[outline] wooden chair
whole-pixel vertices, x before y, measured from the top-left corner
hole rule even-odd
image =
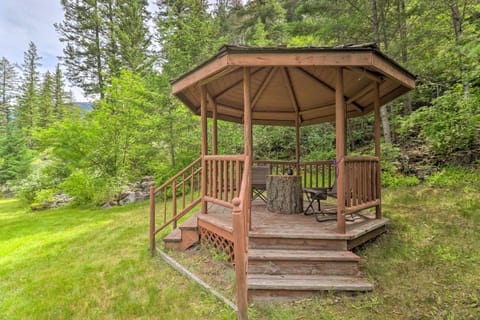
[[[251,178],[252,184],[252,201],[258,198],[267,203],[266,197],[264,193],[266,190],[266,176],[270,174],[271,172],[270,166],[252,166],[252,174]]]

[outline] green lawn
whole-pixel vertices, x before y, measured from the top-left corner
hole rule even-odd
[[[159,257],[151,258],[148,253],[148,209],[146,204],[108,210],[76,209],[61,209],[29,213],[16,200],[0,200],[0,319],[233,319],[236,315],[220,302],[166,265]],[[463,190],[437,189],[422,186],[411,188],[384,190],[384,214],[391,219],[390,231],[358,252],[362,257],[362,271],[375,285],[373,293],[355,295],[330,294],[320,298],[276,305],[256,304],[250,310],[252,319],[480,319],[480,200],[478,188],[467,188]]]
[[[0,319],[234,319],[234,313],[195,284],[182,277],[158,258],[151,259],[148,253],[148,210],[146,204],[110,210],[70,209],[60,209],[29,213],[16,200],[0,200]]]

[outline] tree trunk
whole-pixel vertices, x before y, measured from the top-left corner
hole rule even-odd
[[[404,66],[408,63],[408,51],[407,28],[407,20],[405,6],[405,0],[398,0],[397,4],[398,16],[398,26],[400,39],[401,51],[401,60]],[[407,115],[411,113],[412,109],[410,93],[406,93],[403,99],[403,113]]]
[[[175,135],[173,122],[172,117],[172,110],[169,110],[169,144],[170,156],[171,166],[174,167],[175,167],[176,162],[175,155],[175,142],[174,142],[176,138]]]
[[[381,45],[380,44],[379,29],[379,23],[377,9],[377,5],[376,0],[371,0],[372,12],[372,17],[374,36],[374,41],[377,46]]]
[[[301,176],[295,175],[287,175],[283,176],[271,175],[266,176],[267,202],[267,208],[269,211],[289,214],[299,213],[303,212],[303,198],[301,180]]]
[[[372,12],[372,18],[374,33],[374,40],[378,47],[380,44],[380,40],[379,21],[377,9],[377,4],[376,0],[371,0]],[[380,109],[381,120],[384,134],[385,144],[392,144],[391,138],[390,127],[388,119],[387,111],[385,106],[382,106]],[[386,39],[384,39],[385,48],[388,44]]]
[[[463,33],[462,26],[464,18],[460,12],[459,8],[457,3],[448,6],[450,7],[453,26],[454,27],[456,43],[459,46],[461,46],[461,38]],[[469,81],[467,73],[465,64],[463,62],[464,57],[461,49],[459,52],[461,63],[460,69],[462,80],[464,92],[467,97],[469,93]]]
[[[385,143],[388,144],[392,144],[390,127],[388,119],[387,109],[386,107],[388,106],[382,106],[380,109],[380,114],[382,125],[384,135]]]
[[[96,65],[96,74],[98,82],[100,97],[102,100],[104,97],[104,85],[103,72],[104,74],[102,59],[101,54],[100,31],[100,26],[99,19],[100,21],[98,5],[97,1],[95,1],[94,6],[95,24],[94,28],[95,32],[95,49],[96,55],[95,53]]]

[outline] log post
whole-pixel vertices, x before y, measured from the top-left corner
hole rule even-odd
[[[345,219],[344,215],[345,211],[344,171],[345,143],[345,106],[344,95],[343,72],[343,68],[337,68],[335,98],[336,96],[335,120],[336,118],[336,153],[337,175],[336,179],[337,185],[337,232],[344,234],[345,232]]]
[[[234,254],[236,281],[236,286],[238,315],[238,319],[243,320],[248,319],[248,304],[247,271],[246,244],[246,238],[244,237],[245,221],[243,216],[246,212],[245,207],[241,207],[241,200],[238,198],[234,198],[232,202],[234,207],[232,215],[233,221]],[[245,204],[245,199],[242,203]]]
[[[379,160],[377,164],[376,177],[372,177],[376,180],[376,197],[380,200],[379,205],[376,206],[376,219],[382,219],[381,196],[381,166],[380,161],[381,157],[380,142],[380,112],[379,83],[375,81],[374,88],[374,119],[375,117],[374,125],[375,147],[375,155]]]
[[[201,88],[201,143],[202,165],[201,188],[201,213],[206,215],[207,211],[207,204],[205,200],[207,189],[207,164],[204,156],[207,155],[208,150],[207,131],[207,94],[205,84]]]
[[[244,152],[249,161],[245,161],[245,165],[248,165],[248,171],[251,175],[252,151],[253,140],[252,131],[252,121],[251,98],[251,82],[250,67],[244,67],[243,70],[244,108]],[[246,221],[246,227],[251,231],[251,189],[252,191],[251,182],[251,176],[249,176],[247,183],[247,194],[245,195],[246,199],[243,198],[246,212],[247,213],[245,217]],[[245,167],[244,170],[247,170]]]
[[[296,113],[295,128],[296,147],[295,151],[296,159],[296,174],[300,176],[301,175],[300,168],[300,121],[298,109]]]
[[[155,192],[154,181],[151,181],[150,184],[150,236],[150,252],[153,257],[155,250]]]
[[[217,155],[218,151],[218,126],[217,122],[218,118],[217,113],[217,105],[214,101],[213,103],[212,122],[212,153],[213,155]]]

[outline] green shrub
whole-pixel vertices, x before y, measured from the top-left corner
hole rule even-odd
[[[478,128],[480,124],[480,93],[478,89],[472,89],[468,98],[465,96],[462,86],[458,85],[444,95],[434,100],[431,106],[425,106],[420,108],[407,117],[403,119],[399,131],[400,135],[404,137],[409,136],[411,132],[419,132],[421,138],[425,139],[428,145],[439,158],[448,162],[454,153],[459,152],[469,153],[476,147],[478,147]]]
[[[382,186],[387,187],[404,187],[415,186],[419,184],[420,183],[419,179],[415,176],[407,176],[399,173],[395,174],[393,174],[389,172],[382,172]]]
[[[112,197],[117,190],[113,181],[102,177],[95,177],[94,175],[83,170],[76,170],[59,185],[63,191],[74,198],[73,204],[78,205],[94,204],[98,205]]]
[[[432,187],[447,188],[466,188],[474,190],[476,189],[480,189],[480,170],[476,169],[460,167],[447,167],[439,171],[434,173],[426,179],[426,184]]]
[[[28,203],[32,203],[34,201],[38,191],[42,190],[45,187],[44,178],[39,171],[34,171],[26,178],[19,181],[14,185],[12,189],[18,198]]]
[[[53,189],[40,189],[36,194],[34,201],[36,203],[43,205],[47,204],[51,202],[53,197],[57,192],[57,190]]]

